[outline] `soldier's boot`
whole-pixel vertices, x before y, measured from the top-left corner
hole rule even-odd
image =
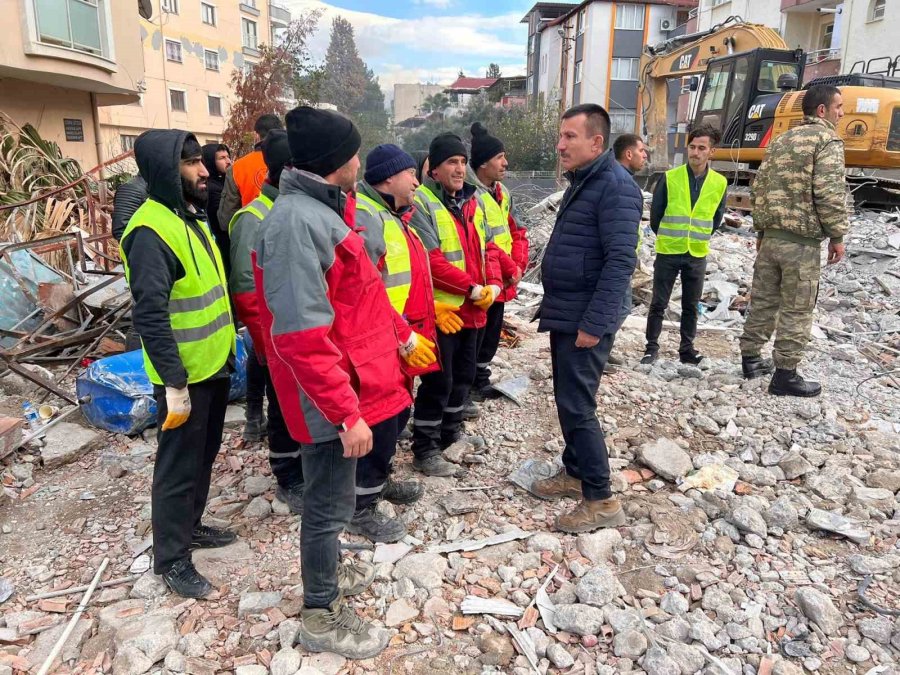
[[[376,543],[395,543],[407,535],[407,527],[397,518],[392,518],[377,511],[375,503],[372,504],[356,512],[345,528],[347,532],[361,535]]]
[[[754,379],[774,372],[775,368],[774,363],[771,359],[764,359],[759,356],[742,356],[742,370],[744,379]]]
[[[296,641],[306,650],[312,652],[333,652],[352,660],[356,660],[372,658],[384,650],[390,638],[389,632],[361,619],[350,606],[345,603],[340,594],[328,608],[302,608],[301,613],[301,625]]]
[[[609,528],[624,525],[626,517],[618,498],[612,497],[605,500],[583,500],[570,512],[557,517],[555,523],[555,529],[568,533],[581,533],[590,532],[602,528]]]
[[[556,475],[546,479],[541,479],[534,482],[531,490],[534,495],[545,500],[554,500],[566,497],[577,499],[582,498],[582,488],[581,481],[568,475],[564,469]]]
[[[371,564],[360,561],[354,561],[348,564],[343,564],[339,563],[337,567],[337,575],[338,587],[342,595],[347,596],[355,595],[361,593],[370,587],[375,577],[375,566]]]
[[[813,397],[820,395],[822,389],[820,383],[806,380],[797,373],[796,369],[785,369],[777,368],[768,387],[768,393],[780,396]]]

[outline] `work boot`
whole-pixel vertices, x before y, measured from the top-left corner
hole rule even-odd
[[[404,426],[404,428],[400,431],[398,436],[398,440],[410,440],[412,437],[412,430],[408,426]]]
[[[774,372],[775,368],[774,363],[771,359],[764,359],[759,356],[742,356],[742,367],[743,377],[748,380],[757,378]]]
[[[771,394],[781,396],[812,397],[818,396],[821,392],[821,387],[820,383],[812,381],[807,381],[797,373],[796,369],[786,369],[776,368],[775,372],[769,384],[768,391]]]
[[[607,364],[614,366],[621,366],[625,365],[625,359],[615,354],[610,354],[607,359]]]
[[[381,493],[381,498],[393,504],[411,504],[419,500],[422,496],[424,492],[424,486],[418,481],[413,480],[405,481],[395,481],[388,478]]]
[[[190,557],[178,561],[167,571],[162,575],[163,581],[175,594],[187,598],[201,598],[207,596],[213,589],[211,583],[202,575],[196,569]]]
[[[304,484],[288,487],[278,486],[275,494],[275,498],[288,506],[291,512],[298,515],[302,515],[303,509],[303,504]]]
[[[488,383],[487,385],[481,386],[473,386],[470,395],[472,401],[481,402],[485,400],[489,400],[501,398],[503,394]]]
[[[699,365],[704,358],[702,355],[695,351],[691,351],[693,352],[682,353],[679,355],[679,359],[682,364],[695,365]]]
[[[267,419],[262,409],[263,408],[250,410],[248,407],[246,416],[244,430],[242,436],[243,440],[250,443],[254,443],[261,442],[266,435],[267,429]]]
[[[302,622],[297,637],[297,643],[309,652],[332,652],[353,660],[359,660],[371,658],[383,651],[388,643],[390,635],[387,631],[362,620],[339,594],[329,608],[302,608],[301,613]]]
[[[652,364],[656,362],[658,358],[658,354],[655,352],[651,352],[647,351],[643,356],[640,361],[641,364]]]
[[[362,535],[371,541],[377,543],[394,543],[403,538],[407,533],[407,527],[398,519],[389,517],[376,510],[376,503],[372,504],[355,513],[353,517],[345,529],[349,533]]]
[[[439,454],[422,459],[418,458],[414,458],[413,463],[413,468],[427,476],[446,477],[454,476],[460,467],[443,459]]]
[[[582,485],[581,481],[568,475],[566,471],[564,469],[554,476],[546,479],[542,479],[535,481],[532,485],[531,492],[536,496],[545,500],[555,500],[564,497],[569,497],[574,499],[578,499],[582,498]]]
[[[198,549],[216,548],[226,546],[234,542],[237,538],[236,534],[228,530],[204,525],[201,524],[192,531],[191,550]]]
[[[370,587],[375,577],[375,569],[374,565],[360,561],[354,561],[347,564],[338,564],[337,569],[337,574],[338,588],[343,596],[349,596],[356,595],[363,592]]]
[[[463,420],[471,421],[479,419],[481,415],[481,412],[479,408],[472,400],[468,400],[464,406],[462,413]]]
[[[626,519],[624,511],[618,499],[613,497],[605,500],[583,500],[570,512],[557,517],[555,523],[555,529],[568,533],[586,533],[602,528],[618,527],[624,524]]]

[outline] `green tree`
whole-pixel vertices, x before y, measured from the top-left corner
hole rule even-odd
[[[497,79],[501,77],[501,70],[499,65],[495,63],[490,63],[485,73],[485,78],[490,78]]]
[[[352,25],[342,17],[338,16],[333,20],[329,44],[326,55],[320,93],[322,101],[335,105],[340,112],[349,113],[357,109],[365,97],[367,85],[367,67],[358,54]]]
[[[442,92],[438,92],[425,98],[423,102],[419,107],[419,111],[424,114],[429,114],[435,112],[443,113],[450,105],[450,101],[447,95]]]

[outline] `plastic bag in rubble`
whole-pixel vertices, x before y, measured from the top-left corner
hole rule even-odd
[[[494,389],[521,406],[522,402],[521,397],[525,394],[529,387],[530,381],[527,376],[519,376],[507,379],[491,384]]]
[[[518,486],[533,494],[532,486],[535,481],[552,477],[558,473],[563,467],[561,456],[557,456],[552,462],[548,462],[536,459],[528,459],[523,461],[508,477],[509,481]]]

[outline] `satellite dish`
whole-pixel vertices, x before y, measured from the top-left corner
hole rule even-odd
[[[138,0],[138,4],[139,12],[140,16],[150,21],[153,11],[151,0]]]

